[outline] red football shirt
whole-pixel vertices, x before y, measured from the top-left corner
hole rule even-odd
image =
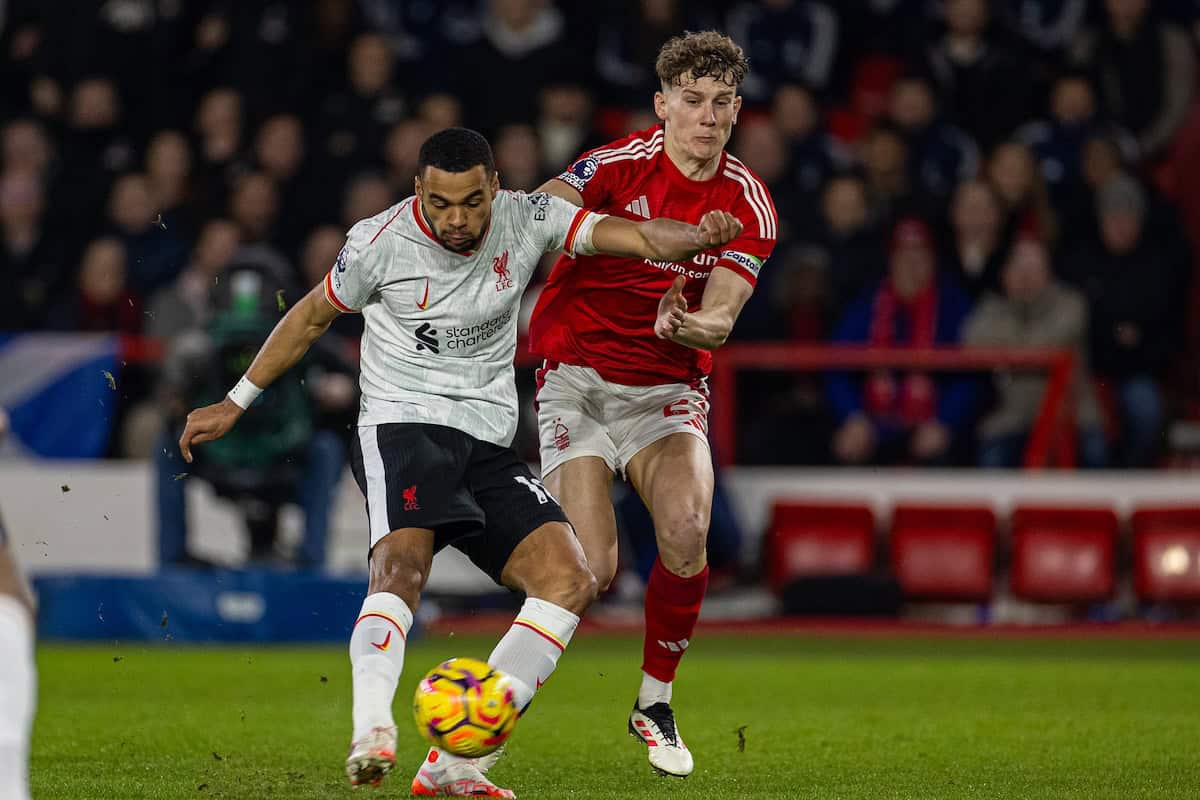
[[[684,293],[691,311],[698,310],[709,275],[715,266],[731,269],[754,286],[761,266],[773,250],[777,234],[777,216],[767,187],[740,160],[723,152],[715,177],[704,181],[691,181],[680,172],[665,152],[661,124],[586,153],[558,178],[580,191],[586,208],[636,221],[663,216],[694,224],[709,210],[726,210],[738,218],[744,226],[741,236],[726,245],[699,254],[687,263],[672,263],[601,255],[559,258],[535,307],[530,326],[531,349],[549,360],[593,368],[606,380],[630,386],[693,382],[711,372],[712,354],[655,337],[653,327],[661,298],[679,273],[688,278]]]

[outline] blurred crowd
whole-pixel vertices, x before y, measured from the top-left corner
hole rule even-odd
[[[432,131],[463,123],[490,136],[504,186],[528,191],[562,170],[579,152],[653,123],[654,56],[667,37],[687,29],[721,28],[747,49],[752,67],[731,149],[769,185],[780,217],[780,243],[735,331],[735,339],[862,343],[892,347],[964,344],[1068,347],[1080,354],[1071,398],[1083,466],[1149,466],[1162,462],[1168,421],[1196,413],[1192,242],[1200,232],[1200,204],[1191,175],[1200,176],[1200,118],[1194,98],[1200,5],[1192,0],[776,0],[741,2],[646,0],[591,4],[544,0],[10,0],[0,6],[0,266],[10,289],[0,296],[0,329],[112,331],[166,341],[165,362],[123,374],[124,407],[111,455],[160,455],[183,411],[224,384],[256,337],[331,266],[350,226],[410,194],[419,144]],[[874,373],[745,375],[737,458],[752,463],[1019,464],[1044,386],[1043,374],[1006,372],[971,376],[882,370]],[[356,403],[352,380],[359,321],[347,316],[299,382],[308,428],[344,437]],[[294,428],[274,433],[298,464],[311,437]],[[181,498],[165,497],[169,514],[182,515]],[[205,385],[195,360],[216,365]]]

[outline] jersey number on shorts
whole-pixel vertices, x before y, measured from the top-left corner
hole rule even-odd
[[[546,504],[551,498],[548,492],[540,481],[534,478],[527,478],[523,476],[515,476],[514,480],[525,486],[537,497],[539,504]]]

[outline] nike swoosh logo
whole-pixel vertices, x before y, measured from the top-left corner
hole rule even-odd
[[[390,645],[391,631],[389,630],[382,643],[371,642],[372,646],[381,651],[387,651]]]
[[[536,678],[536,689],[540,689],[544,684],[546,680],[540,678]]]
[[[429,284],[429,281],[430,280],[426,279],[426,284],[423,298],[418,302],[416,304],[419,309],[424,310],[426,309],[428,304]]]

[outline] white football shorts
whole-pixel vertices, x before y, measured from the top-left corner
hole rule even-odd
[[[703,378],[694,384],[674,383],[649,386],[632,386],[608,382],[591,368],[546,361],[537,372],[537,402],[542,476],[547,475],[562,463],[581,456],[601,457],[614,473],[623,474],[627,464],[639,451],[658,440],[675,433],[686,433],[697,437],[707,445],[709,398],[707,383]]]

